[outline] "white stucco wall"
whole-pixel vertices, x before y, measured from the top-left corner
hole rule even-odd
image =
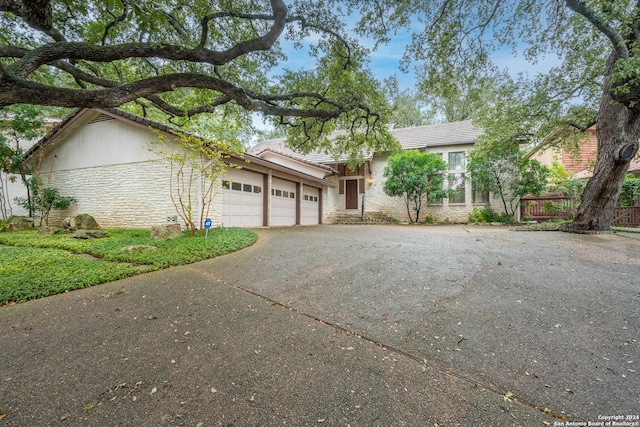
[[[56,140],[49,144],[47,148],[48,157],[41,163],[40,172],[45,172],[93,167],[106,166],[115,164],[136,163],[158,159],[158,155],[149,150],[149,143],[158,140],[158,136],[146,128],[111,118],[110,119],[86,124],[68,135],[62,140]]]

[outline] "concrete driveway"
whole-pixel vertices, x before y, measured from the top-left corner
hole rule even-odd
[[[341,425],[384,426],[569,425],[573,422],[627,421],[639,426],[640,400],[640,240],[618,235],[579,235],[554,232],[515,232],[499,227],[435,226],[319,226],[259,230],[259,243],[240,252],[188,266],[178,267],[63,295],[0,309],[0,416],[6,425]]]

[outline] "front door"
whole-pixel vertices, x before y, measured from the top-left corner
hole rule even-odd
[[[346,180],[345,184],[346,190],[345,188],[346,196],[346,209],[358,209],[358,180]]]

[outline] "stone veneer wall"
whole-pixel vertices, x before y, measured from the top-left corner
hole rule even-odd
[[[388,155],[375,155],[371,165],[373,185],[365,185],[366,192],[365,211],[381,211],[403,222],[409,221],[406,206],[403,197],[391,197],[386,195],[383,190],[385,179],[383,175]],[[483,207],[483,204],[472,204],[471,182],[467,179],[465,190],[466,204],[450,204],[446,198],[441,205],[423,205],[420,214],[420,223],[428,216],[432,217],[436,222],[445,222],[464,223],[468,222],[468,214],[476,207]],[[447,158],[447,152],[467,151],[468,147],[453,146],[449,147],[437,147],[429,151],[443,153],[443,158]],[[498,199],[490,198],[490,207],[499,212],[504,211]]]
[[[58,188],[62,195],[75,197],[77,201],[73,207],[64,211],[51,211],[49,225],[60,225],[65,217],[81,213],[87,213],[93,216],[101,227],[106,228],[120,227],[131,228],[148,228],[153,225],[168,224],[168,218],[178,214],[170,198],[169,189],[170,171],[162,160],[76,169],[53,172],[49,175],[41,174],[45,185]],[[209,217],[215,218],[214,223],[221,223],[219,203],[214,202],[211,207]],[[184,225],[178,216],[178,223]]]

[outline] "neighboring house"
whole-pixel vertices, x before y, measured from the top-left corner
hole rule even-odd
[[[532,159],[538,160],[544,166],[551,167],[553,162],[557,162],[563,166],[567,171],[571,173],[572,178],[585,178],[591,176],[597,155],[597,139],[595,127],[588,128],[589,136],[580,143],[580,150],[574,153],[565,147],[557,147],[547,142],[543,142],[532,150],[528,156]]]
[[[297,154],[287,147],[284,139],[274,139],[261,142],[249,151],[259,157],[279,162],[278,155],[285,159],[292,157],[317,164],[328,166],[338,171],[337,175],[328,177],[335,187],[328,187],[323,209],[325,215],[341,211],[359,211],[364,204],[364,212],[382,212],[400,221],[408,221],[406,206],[402,198],[387,196],[383,190],[384,180],[383,174],[389,153],[370,153],[365,155],[365,163],[353,169],[348,169],[346,157],[335,159],[328,155],[316,152],[306,155]],[[473,190],[472,182],[466,171],[467,154],[472,148],[482,130],[473,126],[470,121],[458,122],[390,130],[405,150],[412,149],[440,154],[449,166],[448,176],[449,187],[455,190],[455,195],[429,205],[421,210],[421,221],[428,217],[438,221],[464,222],[468,221],[468,215],[476,206],[485,206],[497,200],[491,201],[487,192]]]
[[[81,109],[74,112],[27,152],[26,162],[35,165],[45,186],[58,188],[61,195],[76,197],[77,203],[66,211],[52,211],[49,220],[51,225],[60,224],[64,218],[79,213],[90,213],[102,227],[146,228],[180,219],[171,200],[170,187],[171,174],[168,162],[149,149],[149,143],[158,139],[157,131],[176,141],[169,127],[118,109]],[[336,185],[324,177],[337,173],[329,167],[283,155],[279,164],[268,159],[247,154],[230,158],[227,162],[237,165],[240,169],[229,168],[218,184],[209,215],[215,226],[251,226],[319,224],[324,216],[322,208],[327,189]],[[193,206],[193,213],[200,212],[199,206]],[[194,223],[201,223],[198,217]]]
[[[0,219],[5,219],[11,216],[24,216],[28,215],[28,211],[15,202],[15,198],[27,199],[27,190],[19,174],[11,174],[0,171]],[[8,140],[8,144],[12,149],[16,149],[16,144],[23,150],[29,149],[35,144],[37,140],[31,140],[21,139],[17,141]],[[52,130],[61,121],[56,119],[44,119],[42,132],[45,134]]]

